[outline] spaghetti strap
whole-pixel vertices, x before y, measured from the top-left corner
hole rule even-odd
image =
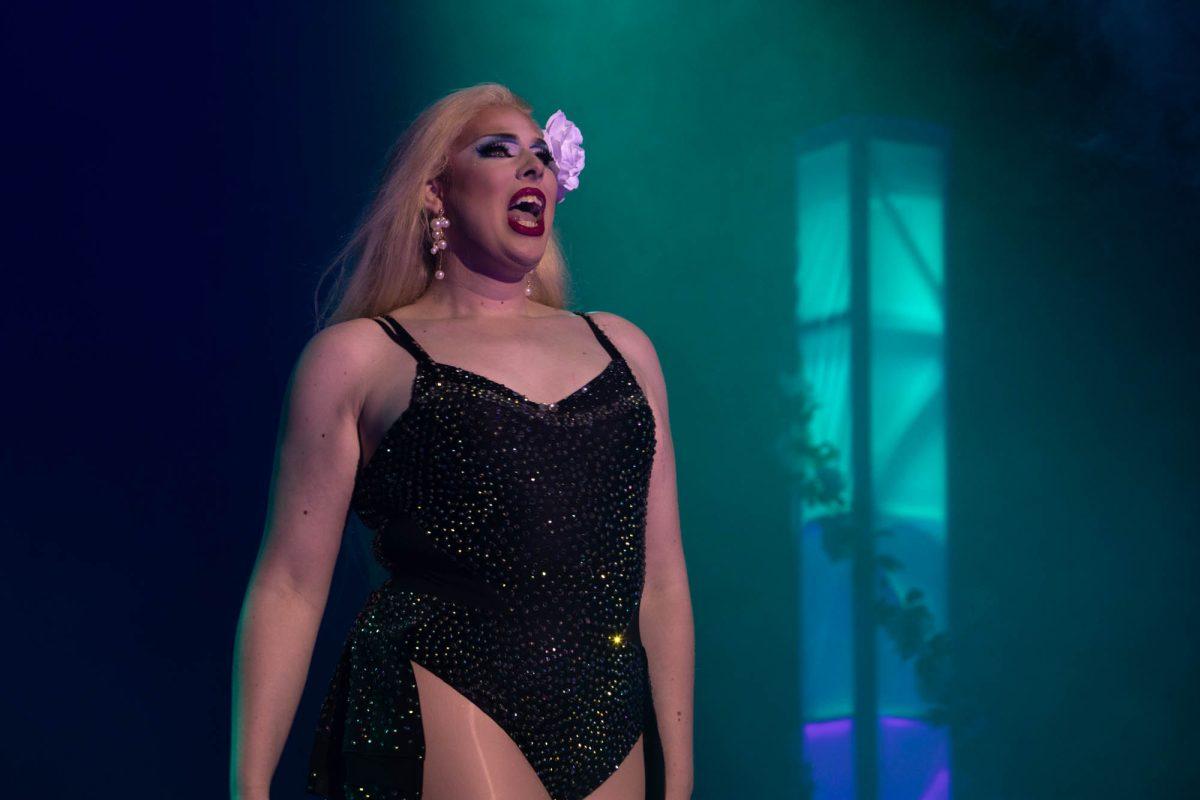
[[[390,338],[410,353],[418,362],[433,363],[433,360],[401,324],[389,315],[385,313],[381,318],[377,317],[373,320],[381,326]]]
[[[601,344],[609,355],[615,360],[622,361],[624,360],[620,352],[594,320],[586,312],[576,311],[575,313],[584,318]]]

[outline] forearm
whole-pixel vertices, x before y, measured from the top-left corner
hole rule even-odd
[[[678,588],[645,594],[642,599],[639,621],[640,634],[647,654],[655,711],[664,754],[666,798],[670,800],[685,800],[691,796],[694,780],[693,751],[694,631],[691,603],[687,584]]]
[[[235,800],[257,800],[268,796],[270,783],[295,715],[307,676],[315,640],[323,611],[278,581],[252,581],[244,603],[236,637],[233,670],[232,746],[230,773],[231,795]]]

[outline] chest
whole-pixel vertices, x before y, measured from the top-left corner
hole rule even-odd
[[[364,521],[380,523],[400,510],[413,515],[424,509],[520,509],[575,506],[616,510],[646,488],[655,449],[655,418],[643,392],[623,361],[618,359],[570,394],[551,404],[536,403],[499,383],[467,371],[436,364],[418,365],[410,404],[385,431],[375,451],[356,476],[355,507]]]

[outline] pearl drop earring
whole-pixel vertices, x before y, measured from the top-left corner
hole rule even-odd
[[[532,295],[533,291],[532,284],[532,276],[533,270],[527,276],[526,284],[524,292],[527,297]]]
[[[430,252],[437,257],[437,268],[433,276],[439,280],[443,279],[445,274],[441,267],[442,261],[442,252],[447,248],[447,243],[444,237],[444,230],[450,226],[450,222],[442,210],[430,223],[430,230],[432,241]]]

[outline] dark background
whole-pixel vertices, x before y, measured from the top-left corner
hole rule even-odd
[[[795,578],[785,473],[770,455],[784,426],[777,378],[793,365],[793,142],[804,130],[850,113],[916,118],[946,127],[954,136],[947,294],[953,614],[966,696],[983,714],[956,738],[954,793],[961,799],[1183,797],[1198,794],[1197,466],[1200,75],[1196,13],[1184,2],[814,2],[583,4],[390,3],[26,4],[3,12],[5,226],[3,535],[10,548],[0,583],[8,633],[0,765],[11,797],[217,797],[227,794],[231,653],[235,623],[261,534],[283,388],[295,357],[312,331],[315,279],[355,224],[393,140],[422,107],[451,90],[488,79],[506,83],[533,103],[539,120],[561,107],[584,131],[589,167],[560,219],[581,310],[611,310],[636,322],[655,340],[669,384],[683,527],[697,619],[696,798],[798,796]],[[276,778],[274,798],[300,797],[312,723],[342,637],[367,587],[359,548],[345,547],[298,719]]]

